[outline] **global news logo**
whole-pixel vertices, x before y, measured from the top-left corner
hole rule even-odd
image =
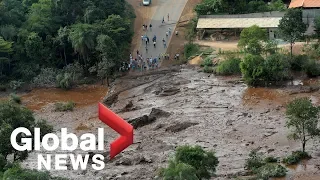
[[[32,134],[27,128],[19,127],[14,130],[11,134],[10,140],[12,147],[18,151],[38,151],[45,150],[54,153],[44,155],[38,153],[37,158],[38,170],[41,170],[43,166],[47,170],[55,169],[56,170],[68,170],[67,163],[67,159],[69,156],[73,170],[77,170],[79,169],[84,170],[87,168],[90,156],[89,153],[83,156],[79,154],[77,155],[73,154],[72,152],[79,148],[83,151],[104,151],[104,128],[98,128],[98,137],[97,135],[90,133],[81,134],[80,139],[73,133],[68,133],[67,128],[61,128],[61,141],[55,133],[49,133],[40,138],[41,128],[35,128],[33,138],[31,138]],[[99,119],[121,135],[121,136],[110,144],[110,159],[114,158],[118,154],[133,143],[133,127],[102,104],[99,102]],[[91,165],[94,170],[101,170],[105,168],[105,163],[103,154],[96,154],[92,156],[92,163]],[[60,150],[66,152],[70,152],[69,154],[65,153],[58,154],[53,152]],[[17,136],[22,136],[20,145],[16,140]],[[71,140],[71,145],[67,142]]]

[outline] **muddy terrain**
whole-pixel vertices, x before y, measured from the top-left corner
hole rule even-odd
[[[300,144],[286,139],[287,131],[285,124],[285,110],[284,106],[289,100],[299,96],[312,96],[314,101],[318,104],[319,92],[307,84],[274,89],[256,88],[248,88],[239,77],[222,77],[201,73],[197,67],[189,66],[182,66],[147,72],[146,74],[134,74],[123,77],[115,81],[104,100],[105,104],[135,126],[134,137],[134,144],[111,161],[106,162],[105,170],[101,171],[88,170],[84,171],[52,171],[53,174],[74,179],[153,179],[157,173],[157,169],[166,165],[169,157],[174,153],[175,147],[186,144],[193,145],[200,145],[206,149],[215,151],[220,161],[215,179],[230,179],[235,175],[245,175],[244,163],[250,151],[257,148],[268,155],[282,157],[291,152],[300,148]],[[104,127],[106,144],[114,140],[118,135],[101,123],[97,116],[97,104],[77,108],[72,112],[53,112],[53,105],[49,104],[36,112],[36,116],[45,118],[54,125],[57,130],[63,127],[68,127],[68,131],[79,134],[88,132],[97,133],[97,127]],[[319,179],[320,172],[319,168],[320,164],[319,142],[308,143],[307,150],[314,158],[296,167],[289,167],[287,179]],[[30,168],[37,168],[36,154],[32,153],[28,159],[23,164]],[[79,149],[73,153],[86,154]],[[108,159],[108,152],[102,152]]]

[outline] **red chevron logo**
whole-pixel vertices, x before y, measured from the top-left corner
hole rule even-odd
[[[104,123],[120,134],[120,137],[118,138],[110,144],[110,159],[114,158],[114,157],[125,149],[133,143],[133,126],[128,123],[101,103],[99,103],[99,119]]]

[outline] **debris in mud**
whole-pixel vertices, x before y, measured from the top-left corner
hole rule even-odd
[[[170,126],[165,129],[165,131],[178,132],[186,129],[192,126],[197,125],[200,123],[189,122],[185,122],[183,123],[178,123],[174,125]]]
[[[153,107],[149,116],[150,117],[154,117],[158,118],[163,117],[168,117],[172,114],[171,113],[164,111],[160,109],[154,108]]]
[[[128,123],[129,123],[136,129],[152,123],[158,118],[162,117],[166,117],[170,116],[170,113],[156,108],[152,108],[151,112],[148,117],[148,115],[145,115],[128,121]]]
[[[300,88],[294,88],[290,90],[289,91],[289,95],[304,93],[311,93],[319,90],[320,88],[320,86],[297,86]]]
[[[157,130],[162,128],[166,125],[162,124],[159,124],[155,126],[153,130]]]
[[[132,101],[129,101],[123,109],[118,112],[119,113],[127,112],[136,110],[140,109],[140,107],[134,106]]]
[[[180,89],[178,88],[173,87],[169,88],[163,89],[162,90],[159,94],[159,96],[171,96],[176,94],[180,92]]]
[[[118,95],[120,94],[117,93],[109,96],[105,99],[103,100],[105,101],[103,101],[105,105],[110,106],[115,103],[118,99]]]
[[[128,123],[130,123],[134,128],[135,129],[139,128],[152,123],[156,120],[156,117],[152,117],[150,118],[149,116],[145,115],[144,116],[133,119],[128,121]]]

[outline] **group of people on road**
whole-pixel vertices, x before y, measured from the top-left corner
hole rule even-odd
[[[132,70],[134,71],[136,70],[143,71],[147,69],[148,66],[150,68],[148,69],[153,69],[158,68],[159,64],[159,60],[161,60],[157,57],[153,58],[152,57],[144,59],[140,53],[138,49],[137,52],[137,58],[133,58],[132,54],[130,52],[130,63],[128,65],[128,70]]]
[[[133,58],[132,54],[130,54],[130,62],[131,63],[127,64],[128,69],[134,70],[138,69],[140,71],[146,70],[149,66],[149,69],[153,69],[158,67],[159,66],[159,62],[161,55],[158,56],[160,57],[151,58],[153,57],[147,58],[143,58],[141,53],[137,49],[137,54],[136,58]],[[162,40],[163,47],[166,49],[167,47],[167,41],[169,37],[170,37],[172,33],[172,29],[169,27],[167,31],[165,32],[165,36]],[[148,52],[148,45],[150,44],[150,40],[146,32],[144,36],[143,34],[141,37],[143,44],[145,43],[146,55]],[[145,24],[143,24],[143,31],[150,31],[151,33],[153,27],[151,23],[149,25]],[[152,43],[154,47],[155,49],[156,47],[157,41],[157,37],[155,34],[152,39]],[[169,59],[169,55],[165,54],[167,55],[162,58],[166,59]],[[163,16],[162,23],[162,24],[165,23],[165,16]],[[167,21],[169,21],[170,20],[169,13],[167,15]],[[179,58],[179,56],[175,56],[175,60]],[[178,35],[178,33],[176,30],[176,35]]]

